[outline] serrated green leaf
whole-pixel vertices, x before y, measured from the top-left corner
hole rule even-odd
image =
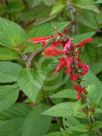
[[[16,60],[20,57],[19,53],[15,51],[8,48],[2,47],[0,47],[0,60]]]
[[[22,118],[14,118],[14,119],[6,121],[1,125],[0,126],[0,136],[21,136],[22,125],[24,121],[24,119]]]
[[[19,64],[11,62],[3,61],[1,61],[0,64],[0,82],[3,83],[7,83],[16,82],[18,77],[18,75],[22,68]]]
[[[22,132],[22,136],[41,136],[45,134],[48,130],[50,125],[51,118],[50,117],[41,115],[41,111],[42,113],[47,107],[48,109],[48,107],[44,105],[40,105],[38,106],[33,109],[32,110],[28,115],[25,120],[23,125]]]
[[[86,26],[94,30],[100,29],[99,28],[99,24],[97,18],[96,17],[100,14],[96,14],[90,11],[90,12],[86,10],[87,11],[82,11],[82,9],[79,16],[78,14],[78,18],[77,16],[79,22],[85,26]]]
[[[14,104],[14,103],[18,97],[19,91],[19,87],[18,86],[14,84],[15,85],[10,85],[0,86],[0,111],[2,111],[9,108],[10,106]]]
[[[19,103],[17,103],[13,105],[9,108],[8,109],[1,112],[0,113],[0,121],[12,120],[14,118],[24,118],[28,113],[31,109],[27,104]]]
[[[0,45],[5,46],[5,47],[16,48],[17,46],[17,48],[22,46],[25,40],[26,35],[25,37],[25,32],[20,26],[13,22],[8,20],[1,17],[0,18]]]
[[[90,71],[84,76],[83,80],[84,79],[86,81],[83,82],[87,88],[88,94],[89,99],[95,104],[97,105],[100,101],[102,98],[102,84],[98,78]]]
[[[77,117],[84,117],[86,116],[82,113],[81,109],[82,111],[82,107],[80,103],[78,102],[66,102],[58,104],[43,112],[44,115],[54,116],[59,117],[66,117],[70,116]]]
[[[89,33],[79,34],[77,35],[72,37],[74,44],[77,44],[75,45],[79,44],[79,43],[87,38],[93,37],[92,36],[96,33],[94,32],[87,32]]]
[[[37,96],[39,93],[41,89],[43,84],[43,80],[37,70],[33,69],[34,70],[28,69],[23,69],[20,73],[19,77],[18,78],[18,83],[23,92],[33,101],[35,101],[37,97]]]
[[[70,89],[67,89],[60,91],[56,93],[49,97],[54,98],[69,98],[76,99],[77,94],[75,90]]]
[[[99,13],[99,11],[94,2],[94,0],[72,0],[73,3],[76,7],[89,10]]]

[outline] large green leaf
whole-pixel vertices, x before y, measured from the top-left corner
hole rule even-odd
[[[7,47],[13,48],[17,47],[21,47],[23,44],[25,40],[25,32],[20,26],[13,22],[8,20],[1,17],[0,18],[0,45]]]
[[[23,126],[22,132],[22,136],[42,136],[48,131],[50,124],[51,119],[50,117],[41,115],[41,112],[45,110],[47,107],[44,105],[40,105],[38,106],[33,109],[32,110],[28,115],[25,120]]]
[[[19,91],[19,89],[17,85],[15,83],[14,85],[10,85],[0,86],[0,111],[2,111],[8,108],[13,104],[14,104],[14,103],[18,97]]]
[[[0,112],[0,122],[1,120],[0,125],[0,136],[21,136],[22,128],[24,120],[26,116],[30,110],[31,108],[29,107],[25,104],[14,104],[13,106],[8,109],[4,111]]]
[[[14,119],[6,121],[2,124],[0,126],[0,136],[21,136],[22,125],[24,121],[24,119],[22,118],[14,118]]]
[[[49,97],[54,98],[69,98],[76,99],[77,94],[76,91],[75,91],[71,89],[64,89],[66,90],[62,90],[56,93]]]
[[[77,35],[72,37],[74,44],[79,44],[79,43],[87,38],[93,37],[92,36],[96,33],[94,32],[87,32],[89,33],[79,34]]]
[[[86,10],[87,11],[82,11],[81,9],[81,11],[77,18],[79,22],[85,26],[86,26],[94,30],[100,29],[99,28],[99,23],[96,17],[100,15],[98,14],[96,14],[90,11],[90,12]]]
[[[18,54],[19,53],[15,51],[8,48],[2,47],[0,47],[0,60],[16,60],[21,56]]]
[[[16,82],[17,80],[18,75],[21,69],[22,69],[20,65],[17,64],[12,62],[3,61],[1,62],[0,63],[0,81],[1,83],[5,83]]]
[[[27,68],[28,69],[23,69],[20,73],[18,80],[18,83],[23,92],[33,101],[35,101],[38,94],[41,89],[43,84],[43,80],[37,70],[33,69],[31,70]]]
[[[13,105],[9,108],[8,109],[1,112],[0,113],[0,121],[13,120],[11,119],[18,118],[24,118],[28,113],[31,109],[32,108],[28,107],[28,105],[21,103],[17,103]]]
[[[100,13],[99,12],[99,11],[94,2],[94,0],[72,0],[73,3],[76,7],[89,10],[96,12]]]
[[[85,117],[84,114],[83,112],[82,114],[82,107],[80,103],[81,102],[66,102],[58,104],[43,112],[44,115],[54,116],[59,117],[66,117],[70,116],[81,117]]]
[[[83,82],[87,88],[89,100],[90,99],[93,103],[98,104],[102,98],[102,84],[98,78],[90,71],[84,76],[83,80],[84,78],[85,82],[84,80]]]

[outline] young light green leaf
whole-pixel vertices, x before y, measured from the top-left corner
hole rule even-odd
[[[19,88],[15,83],[14,85],[10,85],[0,86],[0,111],[2,111],[9,108],[10,106],[14,104],[14,103],[18,97],[19,92]]]
[[[61,11],[65,6],[65,4],[66,0],[57,0],[56,4],[53,6],[51,13],[51,15],[53,15]]]
[[[98,0],[94,3],[102,3],[102,0]]]
[[[18,79],[18,83],[23,92],[33,101],[35,101],[37,97],[37,95],[38,95],[40,90],[41,90],[43,84],[43,80],[37,70],[33,69],[34,70],[28,69],[23,69],[20,73]]]
[[[38,106],[32,109],[31,112],[30,111],[24,122],[22,130],[22,136],[42,136],[48,131],[50,124],[51,119],[50,117],[41,115],[41,111],[42,112],[47,108],[49,108],[45,105],[38,105]]]
[[[3,83],[7,83],[16,82],[17,80],[18,75],[22,68],[19,64],[11,62],[3,61],[1,61],[0,64],[0,82]]]
[[[0,45],[7,47],[14,48],[18,47],[16,48],[18,48],[22,46],[25,40],[26,34],[25,36],[25,32],[20,26],[13,22],[8,20],[1,17],[0,18]]]

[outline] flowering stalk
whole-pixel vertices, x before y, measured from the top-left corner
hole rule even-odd
[[[69,36],[60,32],[57,33],[57,34],[45,37],[33,38],[29,39],[29,41],[35,44],[43,43],[42,44],[42,46],[46,46],[46,47],[43,53],[46,57],[50,56],[55,57],[57,56],[59,63],[54,72],[54,74],[57,74],[64,66],[65,68],[65,73],[70,76],[69,77],[72,83],[73,89],[77,91],[77,99],[80,100],[86,95],[86,88],[81,85],[82,77],[88,72],[89,66],[84,63],[83,63],[79,57],[80,51],[79,53],[79,48],[83,47],[87,43],[92,41],[92,38],[88,38],[81,42],[77,45],[74,45],[74,44]],[[51,46],[47,46],[49,41],[50,45]]]

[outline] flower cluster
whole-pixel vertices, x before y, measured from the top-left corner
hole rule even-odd
[[[77,91],[77,99],[80,100],[82,94],[83,95],[85,92],[85,87],[82,87],[81,85],[82,77],[87,73],[89,68],[88,65],[87,65],[80,60],[79,55],[79,48],[83,47],[87,43],[92,41],[92,38],[88,38],[84,40],[77,45],[74,45],[71,38],[69,38],[69,36],[60,32],[57,33],[57,34],[45,37],[32,38],[28,40],[34,44],[38,44],[40,43],[43,45],[41,46],[46,46],[46,47],[43,53],[46,56],[57,56],[59,61],[59,63],[54,72],[54,74],[57,74],[64,66],[65,68],[65,73],[68,74],[70,79],[72,83],[73,88]]]

